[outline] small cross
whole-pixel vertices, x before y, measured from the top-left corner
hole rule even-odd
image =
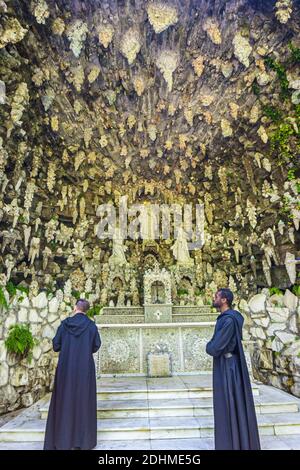
[[[155,313],[156,316],[159,321],[161,315],[162,315],[160,311],[158,309]]]

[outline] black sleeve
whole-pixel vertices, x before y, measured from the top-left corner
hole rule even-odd
[[[53,345],[53,349],[55,352],[59,352],[61,350],[62,336],[62,332],[63,328],[62,323],[58,328],[58,329],[55,336],[52,341]]]
[[[227,347],[232,339],[235,332],[234,324],[234,320],[228,317],[224,322],[221,329],[217,331],[214,337],[211,341],[207,343],[206,348],[206,353],[214,357],[217,357],[221,355],[225,352]]]
[[[101,340],[98,329],[96,326],[95,330],[95,334],[93,340],[93,345],[92,349],[93,353],[97,352],[99,349],[101,345]]]

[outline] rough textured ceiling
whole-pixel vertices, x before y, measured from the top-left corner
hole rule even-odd
[[[285,51],[288,42],[299,29],[295,20],[288,28],[274,19],[274,2],[222,1],[171,2],[177,11],[178,21],[156,34],[147,14],[146,2],[137,2],[57,1],[48,3],[47,15],[36,18],[29,2],[11,2],[29,30],[24,39],[18,46],[19,53],[28,64],[22,70],[22,74],[26,70],[33,86],[31,97],[32,115],[30,125],[37,123],[37,138],[45,145],[47,140],[55,155],[60,156],[65,148],[71,151],[70,159],[74,161],[74,150],[83,148],[86,152],[95,151],[98,157],[91,170],[86,164],[86,173],[98,180],[96,167],[101,174],[110,165],[116,183],[123,185],[125,176],[130,182],[137,177],[148,180],[167,181],[167,185],[185,192],[189,182],[196,183],[204,178],[204,161],[210,161],[215,165],[232,162],[241,165],[241,156],[247,151],[265,151],[265,145],[257,134],[260,122],[251,122],[251,109],[258,99],[251,91],[252,81],[264,71],[262,55],[275,49],[279,57]],[[112,40],[106,47],[98,41],[103,25],[112,27]],[[53,33],[55,17],[63,20],[65,30],[61,35]],[[166,71],[162,73],[157,65],[162,53],[167,55],[160,60],[165,61]],[[271,92],[273,85],[271,79],[269,85],[264,87],[263,92],[266,96]],[[67,160],[60,170],[62,176],[69,164]],[[173,53],[175,65],[166,63]],[[167,84],[163,73],[173,78]],[[47,119],[57,121],[48,127]],[[131,59],[125,58],[122,47]],[[41,118],[46,127],[39,127]],[[140,50],[135,57],[134,47]],[[248,42],[250,50],[245,51]]]
[[[219,235],[223,228],[224,210],[228,226],[240,231],[240,241],[249,258],[252,253],[248,246],[254,226],[258,237],[268,228],[278,223],[278,207],[262,196],[263,184],[283,194],[283,186],[289,166],[279,165],[270,150],[269,133],[276,127],[263,110],[264,105],[280,106],[283,113],[293,113],[290,100],[283,101],[275,70],[266,65],[266,58],[285,59],[290,41],[299,48],[300,1],[181,1],[169,2],[119,1],[29,1],[0,1],[2,31],[0,64],[1,78],[5,86],[5,105],[0,107],[1,132],[6,175],[2,175],[6,191],[3,223],[10,224],[17,204],[21,222],[33,227],[39,217],[45,224],[54,216],[69,223],[88,218],[90,230],[97,205],[111,199],[117,200],[121,194],[129,194],[132,201],[138,196],[163,202],[205,200],[208,231]],[[28,263],[29,244],[19,252],[19,262]],[[297,78],[299,66],[292,62],[289,66],[290,81]],[[226,245],[227,241],[216,239],[210,251]],[[16,225],[14,247],[24,237]],[[47,245],[40,227],[36,232],[42,240],[41,247]],[[264,214],[257,227],[253,220],[257,214]],[[264,250],[256,240],[256,252],[262,254]],[[286,247],[290,242],[286,236],[279,244]],[[241,217],[235,215],[236,206],[241,207]]]

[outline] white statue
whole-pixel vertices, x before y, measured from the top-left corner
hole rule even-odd
[[[39,255],[40,245],[40,238],[36,237],[33,237],[30,244],[29,257],[30,263],[31,265],[34,263],[35,257],[36,259]]]
[[[178,231],[178,235],[176,240],[172,247],[171,248],[173,252],[173,254],[176,259],[178,264],[187,265],[192,265],[194,260],[190,258],[190,254],[188,248],[187,238],[184,230],[181,226]]]
[[[156,236],[156,227],[158,227],[158,222],[159,224],[158,218],[156,213],[155,215],[155,208],[151,205],[145,205],[142,210],[140,215],[139,218],[141,225],[141,238],[144,240],[155,240]]]
[[[108,294],[107,289],[108,288],[104,287],[103,288],[101,291],[101,295],[100,300],[101,298],[101,304],[104,306],[106,306],[108,301]]]
[[[43,269],[45,270],[47,266],[50,255],[51,257],[52,252],[50,248],[46,247],[45,248],[43,251]]]
[[[119,227],[116,227],[116,228],[113,235],[113,250],[112,254],[109,259],[109,264],[115,266],[122,266],[127,263],[125,256],[125,251],[127,251],[127,247],[123,245],[123,239],[121,231]]]
[[[124,291],[120,291],[118,295],[117,302],[117,306],[120,307],[121,307],[125,305],[125,295]]]

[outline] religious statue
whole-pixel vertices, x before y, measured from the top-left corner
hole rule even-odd
[[[141,225],[141,238],[144,240],[155,240],[157,235],[157,230],[159,222],[157,215],[156,213],[155,215],[155,209],[156,208],[151,205],[145,205],[143,208],[139,217]]]
[[[190,254],[188,249],[188,245],[186,235],[184,230],[181,226],[178,231],[178,235],[176,240],[172,247],[171,247],[173,254],[176,259],[178,264],[187,265],[192,265],[194,260],[190,258]]]
[[[117,227],[114,232],[113,237],[113,252],[109,259],[109,262],[110,266],[122,266],[127,263],[125,256],[125,252],[127,249],[127,247],[123,245],[123,239],[122,234],[120,228]]]
[[[140,306],[139,293],[137,285],[135,277],[134,279],[133,277],[130,284],[130,288],[132,293],[132,305],[135,306]]]
[[[108,302],[108,292],[106,287],[103,287],[101,291],[101,305],[106,306]]]
[[[125,293],[124,291],[120,291],[118,294],[117,301],[117,306],[119,307],[123,307],[125,304]]]

